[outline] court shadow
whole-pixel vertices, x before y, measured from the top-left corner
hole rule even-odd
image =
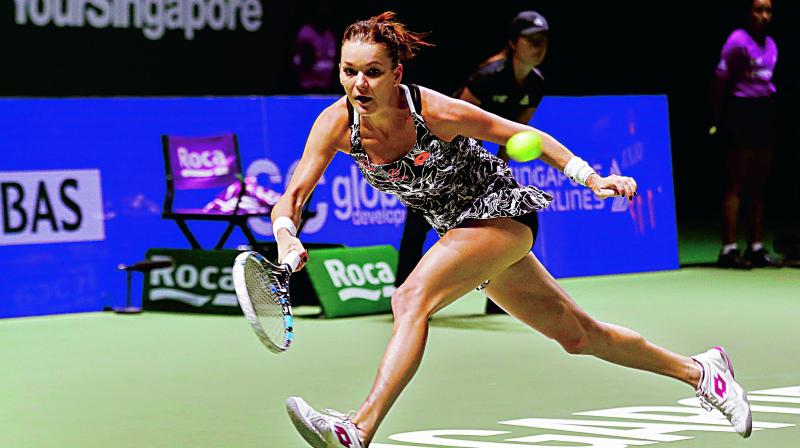
[[[682,263],[678,266],[681,268],[688,268],[705,267],[709,267],[713,268],[717,267],[717,266],[716,262],[712,261],[708,261],[710,262],[696,262]]]
[[[292,307],[292,314],[296,317],[314,319],[323,319],[324,315],[320,306],[302,305],[304,306]]]
[[[474,315],[433,317],[429,322],[430,327],[461,329],[473,329],[489,331],[526,333],[530,330],[520,326],[516,320],[512,317],[504,315],[494,315],[490,316],[483,314],[478,314]]]

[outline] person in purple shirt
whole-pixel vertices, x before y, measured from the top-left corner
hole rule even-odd
[[[772,78],[778,55],[777,44],[766,32],[772,17],[772,0],[753,0],[750,5],[749,24],[746,29],[737,29],[732,32],[723,46],[712,86],[712,104],[716,124],[711,128],[710,133],[714,133],[718,123],[726,148],[726,162],[727,180],[722,206],[723,221],[722,246],[717,263],[719,267],[739,269],[777,265],[764,246],[764,203],[765,191],[776,140],[776,89]],[[747,247],[743,254],[738,250],[736,235],[737,222],[743,205],[747,226]]]
[[[301,26],[295,39],[292,65],[297,84],[301,93],[331,93],[337,90],[338,84],[336,80],[337,71],[336,61],[338,45],[335,34],[329,22],[332,12],[329,0],[308,1],[307,11],[311,11],[309,21]]]

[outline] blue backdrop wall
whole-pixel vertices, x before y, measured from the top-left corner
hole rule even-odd
[[[242,97],[228,98],[0,99],[0,209],[2,216],[0,239],[0,317],[95,311],[124,301],[124,277],[115,266],[140,260],[149,247],[188,248],[188,244],[174,223],[160,218],[165,187],[160,135],[202,136],[233,131],[238,134],[244,169],[262,184],[281,192],[302,152],[307,133],[317,115],[334,97]],[[554,169],[539,162],[511,165],[518,180],[541,187],[556,198],[551,207],[540,214],[540,233],[534,251],[556,277],[651,271],[677,268],[678,263],[667,104],[665,96],[620,96],[612,97],[546,97],[532,124],[553,135],[592,164],[602,174],[616,173],[636,177],[641,193],[632,204],[621,199],[601,201]],[[337,154],[313,196],[318,216],[307,224],[303,240],[356,246],[398,243],[406,211],[394,198],[370,188],[347,155]],[[210,247],[223,228],[217,223],[191,223],[201,242]],[[268,220],[252,219],[251,226],[262,239],[270,240],[271,228]],[[244,238],[235,231],[228,246],[244,243]],[[206,198],[191,197],[199,207],[216,194],[211,191]]]

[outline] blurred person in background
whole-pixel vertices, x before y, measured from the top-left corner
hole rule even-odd
[[[717,263],[722,268],[746,269],[776,266],[776,262],[764,246],[764,213],[765,191],[776,144],[776,87],[772,80],[778,56],[777,44],[767,33],[772,17],[772,0],[752,0],[749,4],[749,20],[746,28],[734,30],[724,44],[712,84],[712,104],[715,123],[710,132],[714,133],[719,125],[725,147],[725,165],[727,180],[722,205],[723,225],[722,246]],[[742,255],[737,245],[737,224],[741,211],[747,228],[747,247]]]
[[[528,10],[519,12],[510,23],[507,42],[503,49],[480,64],[456,93],[456,97],[504,118],[524,124],[529,124],[542,98],[544,90],[544,78],[538,67],[544,59],[547,52],[549,40],[549,26],[544,16],[537,12]],[[431,227],[423,217],[410,210],[407,216],[399,251],[396,285],[401,285],[421,259],[426,236]],[[491,315],[505,312],[493,302],[487,299],[486,312]],[[500,146],[497,156],[507,162],[509,160],[504,146]]]
[[[547,52],[549,40],[549,27],[545,17],[535,11],[522,11],[511,22],[508,41],[502,50],[485,61],[471,74],[466,83],[457,93],[458,98],[476,105],[487,111],[516,122],[528,124],[532,118],[543,96],[544,78],[538,67],[543,61]],[[498,156],[505,161],[509,160],[504,146],[499,146]]]
[[[332,27],[328,22],[332,11],[327,0],[310,1],[308,10],[312,11],[309,22],[302,25],[296,35],[292,60],[292,66],[297,85],[301,93],[330,93],[338,90],[337,75],[337,56],[338,44]]]

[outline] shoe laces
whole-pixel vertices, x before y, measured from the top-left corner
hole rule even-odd
[[[365,446],[360,434],[359,430],[356,424],[352,421],[356,414],[356,411],[350,410],[347,414],[331,409],[323,409],[323,411],[332,417],[338,419],[346,424],[351,425],[359,442],[358,446],[362,447]]]
[[[714,408],[717,404],[715,399],[708,400],[702,392],[702,391],[698,390],[696,395],[700,404],[702,408],[709,412],[713,411]]]
[[[705,393],[705,384],[706,376],[708,373],[709,367],[708,367],[702,363],[698,362],[702,370],[701,375],[700,384],[696,391],[696,395],[698,399],[700,406],[708,412],[713,411],[714,407],[718,406],[717,400],[714,396]]]
[[[727,406],[720,401],[717,397],[712,394],[705,394],[699,389],[696,394],[698,398],[699,403],[703,409],[709,412],[713,411],[715,407],[717,409],[730,420],[732,416],[731,402],[729,400]]]
[[[331,409],[323,409],[324,412],[333,417],[347,422],[352,424],[352,421],[356,414],[356,411],[350,410],[347,414]]]
[[[695,395],[696,395],[701,407],[707,411],[705,412],[710,412],[714,410],[713,406],[706,397],[703,391],[705,387],[704,383],[707,375],[708,369],[703,363],[695,359],[695,361],[700,368],[700,383],[695,391]]]

